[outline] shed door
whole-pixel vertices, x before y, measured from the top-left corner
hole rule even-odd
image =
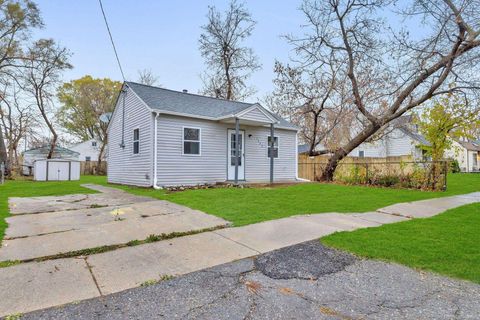
[[[62,162],[48,161],[47,164],[47,170],[48,174],[47,176],[47,180],[52,181],[60,181],[69,180],[70,174],[70,163],[68,162]]]

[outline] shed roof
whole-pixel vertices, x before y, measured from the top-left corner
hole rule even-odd
[[[35,148],[25,151],[24,154],[29,155],[37,155],[48,154],[50,147],[51,146],[43,146],[41,147]],[[69,149],[58,146],[57,145],[54,149],[54,153],[61,154],[76,156],[80,155],[81,154],[77,152]]]

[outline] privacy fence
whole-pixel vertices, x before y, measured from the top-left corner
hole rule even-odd
[[[98,162],[94,161],[83,161],[81,162],[80,163],[80,174],[83,175],[106,175],[107,169],[107,164],[105,161],[101,162],[100,166],[99,167]]]
[[[447,183],[448,161],[435,162],[427,161],[415,161],[410,157],[365,158],[347,157],[340,162],[334,174],[334,181],[347,184],[383,186],[390,187],[432,190],[446,190]],[[328,156],[321,156],[311,157],[303,155],[299,155],[298,168],[299,177],[313,181],[320,181],[322,173],[326,166],[328,161]]]

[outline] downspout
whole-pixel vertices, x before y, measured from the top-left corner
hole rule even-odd
[[[158,119],[160,115],[160,113],[159,112],[155,112],[154,123],[154,146],[153,151],[154,149],[153,170],[153,188],[157,190],[162,188],[157,185],[158,180],[157,177],[157,170],[158,172],[157,165],[157,164],[158,142],[157,144],[158,136]]]

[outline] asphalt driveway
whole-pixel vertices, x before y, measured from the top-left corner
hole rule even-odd
[[[21,319],[477,319],[480,312],[480,285],[452,279],[424,272],[420,272],[398,265],[375,261],[358,259],[346,253],[323,247],[319,241],[312,241],[266,253],[255,258],[249,258],[196,272],[148,286],[132,289],[107,296],[27,314]]]

